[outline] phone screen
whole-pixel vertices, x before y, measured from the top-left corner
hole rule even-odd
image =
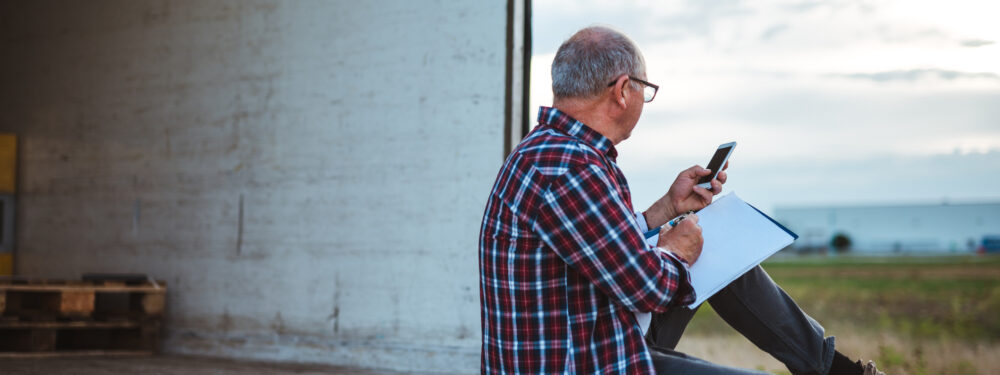
[[[709,163],[707,168],[713,172],[711,174],[704,176],[698,181],[698,184],[707,183],[713,180],[719,171],[723,167],[723,163],[730,151],[734,146],[728,146],[730,147],[718,148]]]

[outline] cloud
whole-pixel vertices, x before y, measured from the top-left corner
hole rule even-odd
[[[582,26],[603,22],[620,28],[640,44],[650,65],[650,78],[663,86],[656,101],[647,106],[632,138],[619,145],[619,164],[628,176],[636,205],[643,206],[660,197],[679,171],[695,163],[705,164],[719,142],[740,141],[727,189],[764,206],[800,202],[804,203],[911,200],[950,198],[1000,197],[1000,109],[1000,70],[995,65],[1000,39],[990,7],[1000,7],[972,0],[959,0],[959,5],[932,1],[893,0],[874,2],[863,0],[778,0],[773,2],[703,1],[698,0],[609,2],[597,0],[534,1],[534,67],[531,103],[550,104],[549,62],[560,41]]]
[[[769,27],[762,33],[760,38],[764,41],[768,41],[781,34],[787,32],[790,28],[788,24],[778,24]]]
[[[972,47],[972,48],[984,46],[994,44],[995,42],[990,40],[976,39],[961,40],[961,45],[964,47]]]
[[[946,80],[967,79],[979,79],[1000,80],[1000,76],[994,73],[988,72],[964,72],[951,70],[935,69],[912,69],[908,70],[899,70],[868,73],[828,74],[827,77],[840,78],[845,78],[859,80],[867,80],[881,83],[899,81],[914,82],[925,79],[934,78]]]
[[[805,1],[803,2],[782,4],[780,7],[790,12],[798,14],[808,12],[815,8],[819,6],[824,5],[824,1]]]
[[[623,160],[630,159],[633,165],[658,165],[664,160],[699,156],[687,163],[704,163],[704,150],[729,140],[737,140],[743,146],[738,158],[740,163],[767,163],[786,159],[815,158],[852,164],[849,160],[884,153],[913,156],[951,153],[957,149],[962,152],[979,152],[1000,148],[1000,133],[996,126],[1000,118],[1000,107],[995,105],[1000,99],[1000,90],[950,90],[943,92],[919,92],[910,88],[847,86],[836,88],[813,87],[805,88],[770,88],[764,83],[747,90],[735,89],[723,92],[704,102],[672,103],[668,106],[653,104],[644,112],[631,138],[619,146]]]
[[[872,155],[857,159],[849,163],[804,157],[774,161],[766,164],[746,162],[738,158],[728,171],[729,179],[722,192],[733,192],[762,210],[771,211],[778,206],[825,205],[859,205],[940,202],[944,199],[956,201],[998,201],[1000,194],[995,190],[982,187],[1000,185],[1000,150],[977,153],[932,155],[910,157],[888,154]],[[626,165],[622,167],[632,191],[633,203],[638,207],[645,208],[661,196],[677,174],[691,163],[675,163],[670,160],[661,160],[659,165],[647,167]],[[707,163],[711,150],[700,151],[696,163]]]
[[[745,19],[757,13],[756,9],[745,6],[739,1],[731,0],[715,0],[711,1],[696,1],[686,2],[682,8],[654,18],[651,23],[657,25],[652,31],[656,38],[681,39],[691,36],[702,37],[710,36],[718,27],[718,23],[728,20]]]
[[[884,43],[910,43],[919,41],[934,40],[945,40],[949,38],[948,33],[936,28],[926,28],[915,30],[907,30],[909,27],[901,26],[896,26],[882,25],[876,28],[876,32]]]
[[[876,8],[870,3],[863,1],[817,1],[812,0],[778,4],[779,8],[794,14],[805,14],[821,8],[826,8],[833,11],[850,10],[856,10],[862,14],[869,14],[875,12]]]

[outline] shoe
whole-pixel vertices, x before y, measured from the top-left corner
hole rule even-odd
[[[885,373],[877,369],[875,364],[871,359],[868,363],[863,366],[863,375],[885,375]],[[860,365],[860,361],[858,361],[859,366]]]

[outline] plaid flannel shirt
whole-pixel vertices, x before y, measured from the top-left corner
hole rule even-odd
[[[632,209],[629,190],[622,172],[615,163],[617,152],[609,139],[554,108],[541,107],[538,125],[510,154],[499,173],[485,209],[479,242],[482,339],[481,372],[490,374],[591,373],[655,374],[643,336],[633,312],[657,312],[694,301],[687,265],[681,258],[647,245],[643,237],[644,220]]]

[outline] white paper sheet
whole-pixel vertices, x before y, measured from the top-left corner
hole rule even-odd
[[[691,269],[691,282],[696,294],[696,299],[689,307],[696,307],[727,285],[775,253],[794,241],[794,237],[783,228],[739,198],[736,194],[732,193],[718,198],[711,204],[698,212],[699,224],[702,228],[704,243],[702,253]]]

